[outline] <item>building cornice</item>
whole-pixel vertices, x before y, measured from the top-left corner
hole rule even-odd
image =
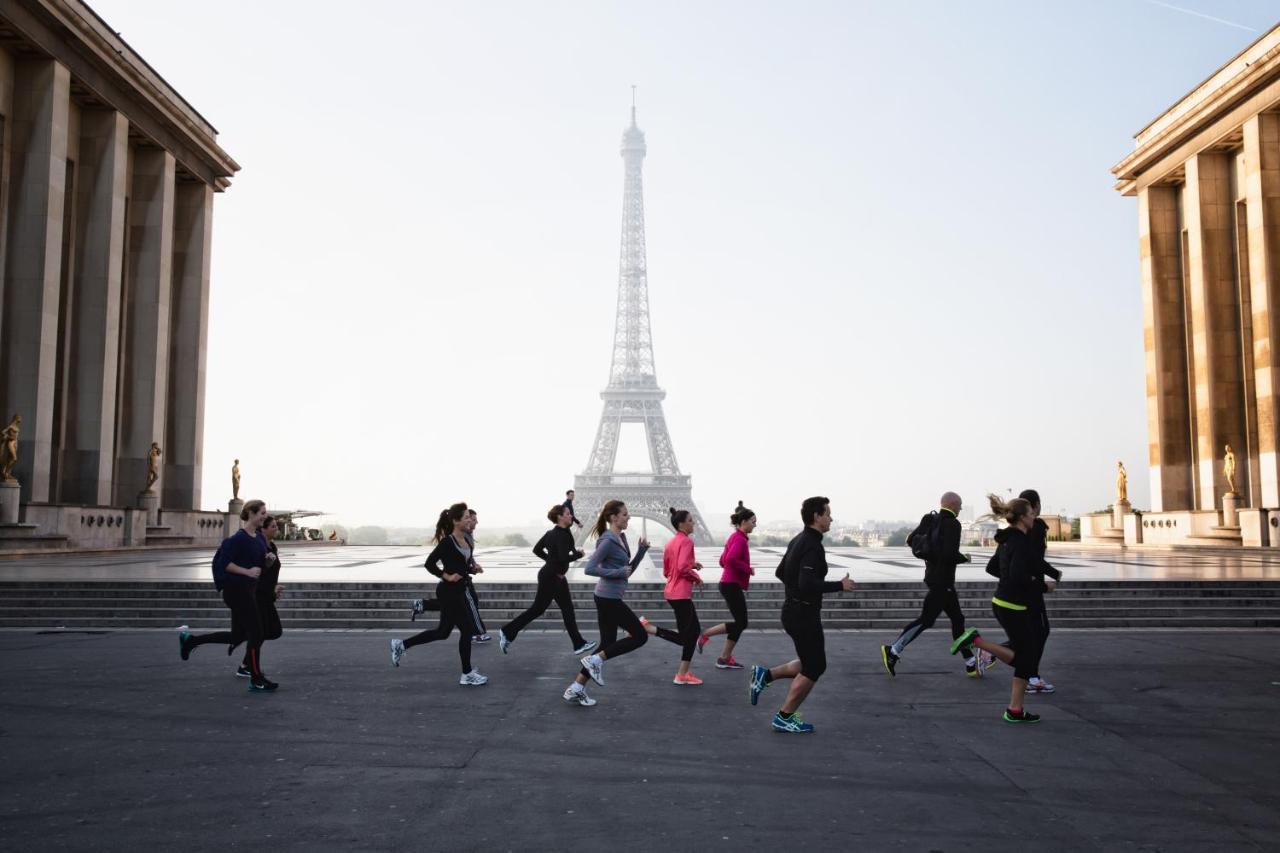
[[[1155,183],[1165,176],[1180,170],[1186,158],[1186,148],[1194,141],[1198,150],[1209,149],[1239,129],[1222,126],[1220,119],[1280,79],[1280,24],[1247,47],[1198,86],[1135,135],[1135,150],[1110,170],[1117,180],[1115,189],[1124,195],[1134,195],[1140,186]]]
[[[216,142],[217,130],[187,102],[122,39],[86,5],[76,0],[0,0],[0,16],[13,30],[41,52],[67,66],[78,83],[105,104],[123,113],[135,130],[172,153],[184,169],[217,189],[224,190],[240,167]]]

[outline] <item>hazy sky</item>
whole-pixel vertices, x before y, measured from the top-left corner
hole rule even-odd
[[[948,487],[975,505],[983,490],[1039,487],[1048,510],[1090,511],[1111,502],[1116,458],[1128,462],[1134,506],[1149,505],[1136,202],[1114,193],[1109,168],[1130,152],[1135,132],[1276,22],[1270,1],[921,2],[361,3],[334,14],[311,2],[95,0],[93,7],[221,131],[220,142],[244,168],[216,203],[203,504],[226,506],[232,457],[241,458],[244,495],[287,507],[324,508],[346,523],[429,524],[443,504],[465,498],[493,525],[538,520],[585,464],[599,417],[612,343],[622,190],[620,144],[633,83],[649,147],[645,175],[650,295],[657,369],[677,456],[704,514],[725,515],[740,497],[765,518],[793,517],[805,495],[829,494],[837,520],[918,516]]]

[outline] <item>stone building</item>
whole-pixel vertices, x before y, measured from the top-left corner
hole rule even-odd
[[[1280,508],[1280,345],[1280,86],[1280,25],[1241,52],[1136,134],[1135,150],[1112,169],[1119,193],[1137,198],[1142,285],[1152,513],[1138,521],[1125,541],[1193,542],[1263,544],[1267,508]],[[1230,444],[1238,463],[1233,498],[1223,471],[1224,448]]]
[[[91,508],[88,518],[122,517],[110,510],[136,506],[147,477],[147,455],[153,441],[163,447],[162,472],[157,488],[160,506],[177,511],[200,509],[213,198],[240,167],[217,143],[217,130],[87,6],[76,0],[8,0],[0,3],[0,269],[3,273],[0,307],[0,417],[23,416],[17,468],[24,519],[58,532],[55,507]]]

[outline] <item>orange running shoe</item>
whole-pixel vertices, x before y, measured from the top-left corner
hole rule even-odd
[[[704,682],[695,676],[692,672],[688,672],[682,675],[678,673],[673,680],[674,684],[686,686],[693,686],[700,685]]]

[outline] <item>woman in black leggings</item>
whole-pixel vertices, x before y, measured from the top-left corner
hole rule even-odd
[[[573,655],[580,657],[592,651],[596,645],[586,641],[578,630],[572,598],[566,577],[570,564],[585,555],[576,546],[569,528],[573,521],[572,508],[559,504],[552,507],[546,516],[555,525],[533,546],[533,553],[545,562],[537,577],[538,585],[534,600],[530,607],[499,630],[499,645],[505,655],[521,630],[546,611],[553,599],[559,608],[573,647]]]
[[[1030,502],[1020,497],[1006,501],[995,495],[988,495],[993,517],[1000,517],[1010,525],[996,534],[998,545],[993,561],[998,568],[1000,580],[992,601],[994,615],[1008,636],[1007,646],[984,640],[975,628],[969,628],[950,646],[953,655],[964,646],[971,645],[991,654],[1004,663],[1014,666],[1010,702],[1002,717],[1008,723],[1037,723],[1040,717],[1023,709],[1028,678],[1037,673],[1043,648],[1041,617],[1034,606],[1047,588],[1043,572],[1043,555],[1031,533],[1036,517]]]
[[[264,538],[268,550],[264,560],[264,566],[256,584],[255,595],[259,619],[261,624],[263,641],[279,639],[283,632],[282,623],[275,603],[284,588],[279,584],[280,564],[277,546],[274,541],[279,532],[279,523],[275,517],[268,515],[260,533]],[[238,677],[252,678],[252,662],[249,649],[246,649],[245,655],[236,673]]]
[[[471,642],[478,630],[471,605],[466,594],[466,581],[472,549],[466,538],[469,523],[466,503],[456,503],[440,513],[434,537],[435,547],[424,563],[430,573],[441,579],[436,590],[441,609],[440,623],[436,628],[422,632],[403,641],[391,639],[391,661],[396,667],[408,649],[417,645],[445,639],[457,628],[460,633],[458,646],[462,672],[459,684],[465,686],[480,686],[489,680],[471,666]]]
[[[715,664],[718,669],[743,669],[742,665],[733,658],[733,651],[742,634],[748,626],[748,613],[745,595],[754,571],[750,562],[748,538],[756,524],[756,515],[740,501],[730,519],[735,529],[726,542],[720,561],[723,572],[718,588],[730,611],[733,622],[719,624],[706,631],[699,639],[698,648],[701,652],[711,637],[721,634],[727,634],[722,655],[717,658]]]

